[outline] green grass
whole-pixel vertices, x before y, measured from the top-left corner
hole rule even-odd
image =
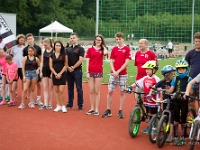
[[[135,83],[135,78],[137,73],[137,69],[134,65],[134,60],[131,60],[128,67],[128,80],[127,85],[129,85],[133,83],[134,81]],[[156,74],[158,77],[162,78],[162,76],[160,70],[166,65],[170,65],[174,66],[176,61],[177,60],[182,59],[182,57],[178,57],[176,58],[172,58],[165,60],[159,60],[159,69]],[[110,70],[110,63],[108,61],[104,61],[103,66],[103,71],[104,71],[102,83],[107,84],[109,80]],[[86,64],[84,60],[82,67],[83,69],[83,81],[86,81],[86,69],[85,64]]]

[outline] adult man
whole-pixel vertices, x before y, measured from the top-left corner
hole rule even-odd
[[[199,64],[200,56],[200,32],[196,32],[198,33],[195,33],[194,38],[194,42],[195,48],[189,51],[186,55],[185,59],[188,63],[190,68],[190,76],[191,78],[195,78],[200,72],[200,62]],[[199,84],[195,84],[193,90],[193,95],[199,97]],[[188,104],[192,107],[195,108],[195,104],[196,103],[192,102]]]
[[[25,47],[25,36],[23,34],[19,34],[16,38],[16,41],[17,45],[13,46],[10,53],[13,54],[14,57],[13,60],[16,64],[17,62],[18,68],[18,76],[21,80],[23,84],[22,78],[23,80],[22,69],[22,64],[23,54],[23,50]],[[23,89],[23,85],[22,83],[22,87]]]
[[[169,39],[169,41],[167,45],[169,56],[170,57],[172,57],[173,44]]]
[[[130,48],[128,46],[124,45],[124,37],[123,33],[119,32],[117,33],[116,33],[115,37],[117,45],[118,46],[113,47],[110,57],[110,62],[111,72],[109,81],[108,85],[107,104],[107,109],[102,116],[104,118],[110,116],[112,116],[111,111],[111,106],[113,94],[117,84],[118,86],[119,84],[121,93],[120,98],[120,105],[118,114],[119,118],[124,118],[124,116],[122,112],[122,108],[124,103],[125,97],[125,93],[123,92],[126,88],[126,84],[128,77],[127,73],[126,68],[128,65],[131,58]]]
[[[27,56],[28,54],[28,48],[29,46],[33,46],[34,47],[36,51],[35,56],[39,58],[40,62],[41,60],[41,54],[42,52],[40,46],[39,46],[34,43],[34,39],[33,34],[29,33],[26,35],[26,39],[28,44],[24,49],[23,52],[23,56]],[[41,101],[41,79],[39,75],[38,74],[37,89],[37,95],[36,104],[39,105],[43,105]]]
[[[74,93],[74,84],[75,82],[76,86],[78,97],[78,110],[81,111],[82,111],[83,107],[83,102],[84,102],[83,98],[82,81],[82,62],[84,58],[84,54],[85,52],[83,48],[78,43],[78,34],[76,33],[72,33],[70,36],[70,38],[72,46],[68,47],[66,50],[66,54],[68,57],[68,68],[67,75],[68,93],[68,103],[66,106],[67,108],[71,108],[73,107]]]

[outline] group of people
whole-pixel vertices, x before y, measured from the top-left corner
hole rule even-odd
[[[17,105],[16,97],[17,81],[19,77],[22,81],[22,101],[18,108],[23,110],[25,107],[25,99],[30,96],[30,101],[28,105],[31,108],[35,108],[34,93],[35,86],[37,85],[37,95],[36,104],[40,105],[39,110],[52,109],[52,102],[55,90],[56,104],[55,112],[61,111],[65,113],[69,109],[74,107],[74,84],[76,84],[78,110],[82,111],[84,102],[82,84],[82,63],[85,57],[86,61],[86,76],[88,81],[90,97],[90,102],[91,108],[85,113],[88,115],[99,115],[100,87],[103,75],[103,61],[104,57],[108,57],[108,53],[103,35],[96,35],[94,39],[93,44],[86,52],[82,46],[78,44],[78,34],[73,32],[70,36],[70,46],[64,47],[61,41],[52,42],[52,39],[47,38],[43,40],[43,48],[35,44],[33,35],[30,33],[25,36],[21,34],[17,36],[17,45],[8,50],[9,55],[4,53],[3,49],[0,49],[0,64],[2,67],[2,100],[0,105],[5,105],[5,87],[6,81],[8,82],[10,91],[10,102],[7,104],[11,106]],[[194,36],[194,40],[195,48],[187,53],[185,60],[180,60],[175,64],[175,68],[169,64],[161,69],[163,77],[162,81],[155,75],[159,68],[158,61],[154,52],[148,49],[149,43],[147,39],[140,39],[138,43],[139,49],[135,55],[135,62],[134,64],[137,68],[137,72],[136,81],[128,88],[133,88],[134,87],[137,92],[150,92],[144,99],[144,104],[149,117],[148,118],[150,123],[151,117],[157,113],[157,105],[152,101],[147,100],[152,97],[150,87],[151,86],[164,89],[170,93],[176,91],[185,92],[185,97],[189,96],[191,88],[194,95],[199,97],[199,88],[198,84],[192,85],[195,83],[199,83],[200,74],[198,59],[200,59],[200,32],[197,32]],[[128,80],[127,67],[131,59],[131,51],[129,47],[124,44],[124,37],[123,33],[119,32],[115,34],[116,46],[113,47],[110,53],[110,65],[111,71],[108,85],[107,102],[107,109],[102,115],[103,118],[112,116],[111,110],[112,98],[117,85],[120,87],[120,102],[118,114],[119,118],[125,118],[122,111],[125,99],[125,94],[124,92],[127,88],[127,78]],[[180,145],[180,141],[184,143],[186,124],[186,120],[188,105],[188,98],[176,97],[173,104],[174,117],[174,121],[170,122],[173,124],[175,133],[174,138],[175,145]],[[68,102],[66,106],[65,102],[64,90],[67,83],[68,87]],[[179,141],[178,137],[178,126],[179,122],[182,126],[183,133]],[[42,80],[44,91],[44,105],[41,101],[41,82]],[[195,108],[194,102],[191,102],[189,105]],[[142,131],[147,134],[148,127]],[[25,40],[27,40],[28,45],[25,47]],[[174,74],[176,71],[176,76],[174,79]],[[181,112],[181,120],[180,117],[180,110]],[[168,140],[170,141],[170,136]]]

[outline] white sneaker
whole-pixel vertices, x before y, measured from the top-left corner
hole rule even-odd
[[[57,112],[62,110],[61,106],[57,105],[57,106],[54,110],[54,112]]]
[[[65,106],[62,106],[62,112],[65,113],[67,112],[67,110]]]

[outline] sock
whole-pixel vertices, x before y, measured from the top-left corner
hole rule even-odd
[[[187,126],[184,124],[181,125],[182,131],[182,137],[185,137],[186,136],[186,132]]]
[[[174,137],[178,137],[178,124],[174,124]]]
[[[41,100],[41,96],[37,96],[37,100]]]

